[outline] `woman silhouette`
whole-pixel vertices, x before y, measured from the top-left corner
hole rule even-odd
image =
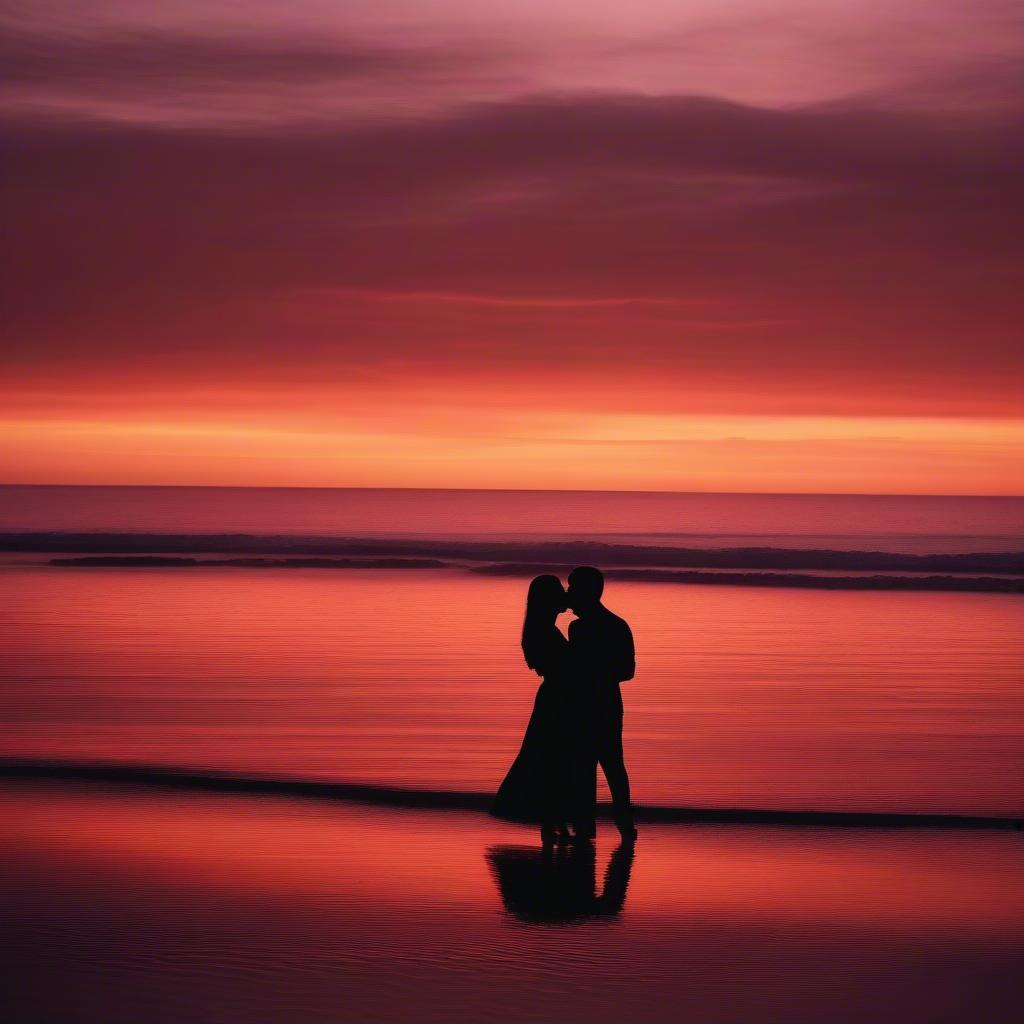
[[[568,841],[571,837],[566,824],[570,816],[571,793],[570,686],[569,644],[554,620],[567,609],[566,593],[560,581],[553,575],[542,575],[533,579],[529,587],[522,636],[522,648],[527,665],[542,678],[520,750],[498,791],[492,806],[492,815],[517,822],[540,823],[542,840],[545,844]]]

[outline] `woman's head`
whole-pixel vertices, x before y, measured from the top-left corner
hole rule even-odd
[[[527,617],[537,616],[544,617],[550,615],[552,619],[559,614],[567,609],[566,592],[560,580],[553,575],[546,574],[535,577],[529,585],[527,600]]]
[[[550,629],[554,628],[556,616],[567,609],[565,590],[557,577],[550,575],[541,575],[532,580],[528,590],[526,611],[522,633],[522,647],[527,665],[542,676],[545,672],[545,652],[550,649],[551,641]]]

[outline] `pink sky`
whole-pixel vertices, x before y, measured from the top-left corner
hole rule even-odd
[[[1010,3],[537,3],[77,3],[0,14],[8,248],[3,291],[11,342],[1,353],[5,479],[17,481],[636,487],[666,489],[1022,493],[1022,88],[1023,15]]]

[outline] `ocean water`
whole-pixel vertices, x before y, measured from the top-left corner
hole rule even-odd
[[[613,847],[613,830],[602,821],[597,844],[544,854],[533,831],[470,812],[400,809],[338,799],[308,799],[13,777],[10,760],[158,767],[280,779],[337,781],[444,793],[491,793],[516,752],[538,682],[522,662],[518,636],[531,563],[607,559],[609,605],[633,624],[639,672],[625,687],[625,750],[637,801],[652,807],[1024,815],[1023,594],[988,590],[1024,574],[1020,500],[79,488],[0,488],[0,751],[0,931],[12,941],[0,977],[12,1019],[28,1022],[509,1020],[676,1021],[680,1014],[705,1022],[900,1019],[908,1024],[1005,1019],[1020,998],[1024,894],[1020,831],[1000,828],[837,828],[644,823],[637,848]],[[863,590],[823,586],[858,579]]]
[[[527,578],[467,572],[455,565],[419,569],[87,566],[50,565],[53,553],[10,542],[0,558],[5,601],[0,611],[0,756],[159,765],[454,791],[492,791],[516,751],[538,681],[522,663],[517,641]],[[626,754],[638,802],[671,806],[1024,814],[1024,644],[1020,629],[1022,597],[1012,593],[846,591],[611,580],[606,603],[632,623],[638,646],[638,677],[624,686]],[[15,487],[0,492],[0,532],[106,533],[99,547],[75,542],[71,550],[105,550],[146,549],[148,534],[452,539],[539,537],[558,543],[597,539],[698,548],[743,548],[947,555],[1024,551],[1020,499],[581,494]]]

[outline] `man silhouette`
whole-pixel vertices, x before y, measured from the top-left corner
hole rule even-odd
[[[624,841],[631,842],[636,838],[628,775],[625,767],[622,742],[623,708],[620,683],[634,677],[635,657],[633,636],[627,623],[604,606],[601,600],[605,580],[598,569],[586,566],[576,568],[569,574],[567,602],[577,617],[569,626],[570,648],[578,696],[579,736],[576,764],[577,833],[582,839],[595,836],[596,786],[596,764],[601,765],[611,794],[615,821]]]

